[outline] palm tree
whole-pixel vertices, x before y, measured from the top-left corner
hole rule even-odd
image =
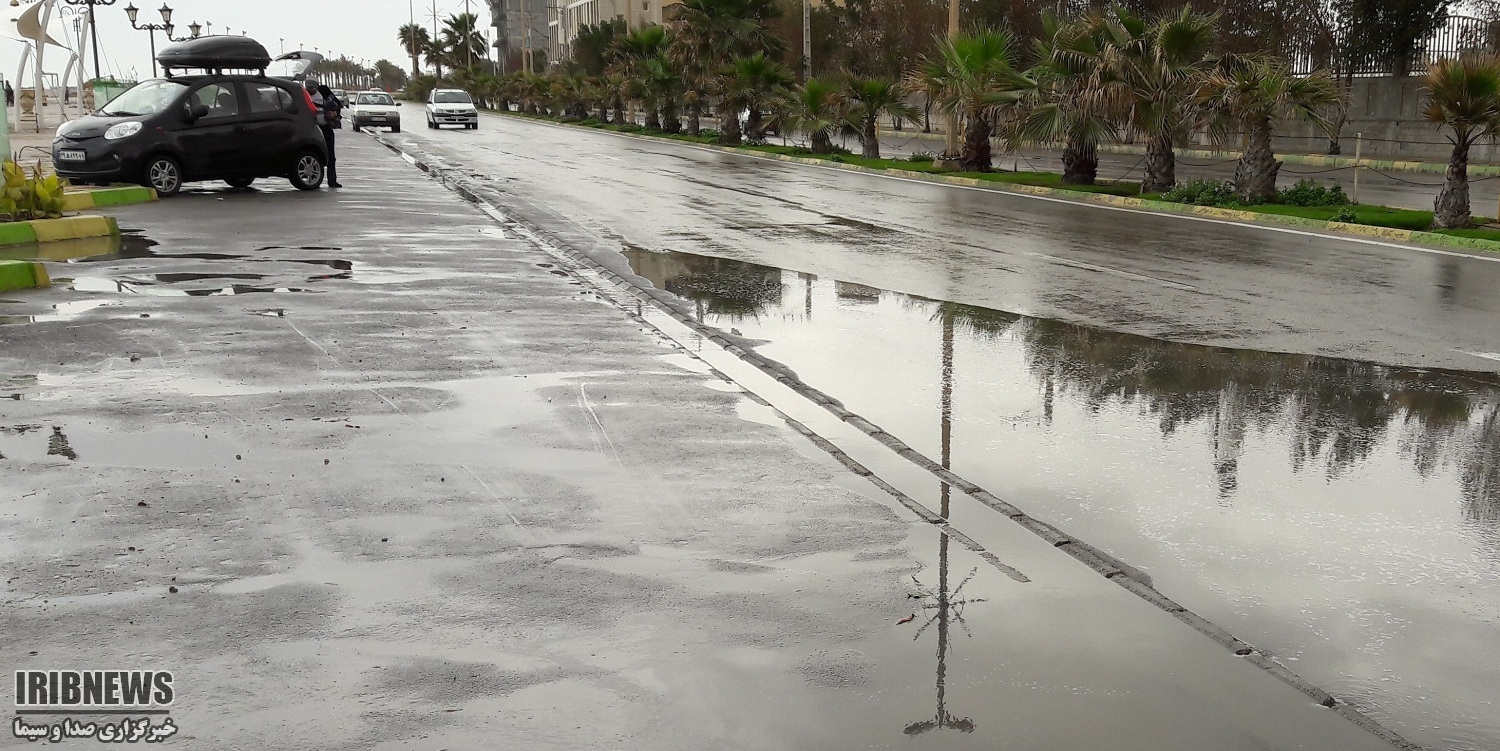
[[[449,50],[441,39],[430,39],[423,50],[423,54],[428,64],[433,66],[436,79],[441,83],[442,79],[442,69],[447,60]]]
[[[1467,168],[1470,147],[1479,140],[1500,135],[1500,58],[1492,53],[1443,60],[1430,69],[1425,82],[1426,105],[1424,111],[1426,119],[1452,131],[1453,148],[1445,173],[1444,185],[1435,202],[1433,228],[1446,229],[1467,227],[1472,224]]]
[[[722,126],[719,142],[726,145],[739,145],[741,140],[740,111],[747,110],[746,133],[751,141],[764,140],[765,130],[763,112],[765,104],[776,91],[791,84],[794,78],[785,67],[760,52],[752,55],[734,59],[720,78],[721,109],[728,111],[721,114]]]
[[[881,155],[877,129],[878,119],[883,116],[915,120],[920,117],[919,109],[907,102],[908,91],[904,85],[892,79],[875,77],[871,78],[851,77],[845,80],[844,97],[847,103],[850,123],[858,132],[863,147],[862,156],[868,159],[879,159]]]
[[[1319,71],[1304,77],[1294,76],[1285,61],[1261,56],[1226,58],[1207,79],[1200,93],[1200,101],[1212,117],[1211,130],[1222,139],[1237,128],[1246,134],[1248,144],[1236,167],[1234,185],[1240,200],[1246,203],[1261,203],[1275,198],[1277,177],[1282,163],[1275,158],[1271,143],[1273,123],[1280,118],[1305,117],[1327,132],[1332,128],[1324,112],[1329,108],[1342,106],[1337,85],[1325,72]]]
[[[620,74],[626,79],[625,93],[627,99],[643,102],[648,96],[643,83],[647,61],[659,58],[666,49],[671,40],[666,28],[660,25],[652,24],[635,30],[617,40],[613,55],[615,61],[613,72]],[[646,125],[649,129],[659,127],[658,111],[653,107],[647,106]]]
[[[777,121],[784,132],[802,132],[808,134],[812,152],[818,154],[834,153],[831,134],[848,119],[839,86],[825,79],[811,78],[795,89],[785,90],[778,102]]]
[[[969,171],[987,171],[992,165],[990,139],[996,115],[1001,109],[1015,104],[1020,98],[1019,92],[1035,88],[1035,82],[1016,70],[1017,51],[1014,37],[1007,31],[982,30],[963,34],[944,40],[933,54],[924,58],[912,81],[925,91],[939,110],[955,115],[964,123],[964,137],[960,161],[963,169]]]
[[[600,78],[599,85],[603,98],[612,106],[612,116],[600,119],[612,122],[616,125],[624,125],[626,121],[624,110],[624,102],[627,95],[627,83],[624,76],[617,74],[608,74]]]
[[[1118,81],[1129,106],[1128,123],[1147,138],[1146,175],[1141,188],[1143,192],[1165,192],[1176,184],[1174,145],[1186,139],[1196,119],[1195,95],[1212,64],[1207,56],[1213,47],[1219,15],[1194,12],[1189,5],[1179,11],[1157,17],[1149,23],[1119,7],[1104,28],[1109,36],[1104,56],[1106,65]]]
[[[648,101],[648,106],[653,113],[660,112],[658,127],[668,133],[677,133],[681,131],[681,121],[678,115],[678,105],[685,89],[684,81],[672,58],[664,52],[656,57],[645,61],[642,72],[642,87]]]
[[[1043,36],[1036,44],[1036,63],[1029,73],[1036,85],[1024,93],[1025,112],[1013,125],[1012,146],[1018,141],[1045,142],[1063,141],[1063,182],[1088,185],[1096,182],[1098,166],[1098,145],[1117,136],[1115,120],[1118,109],[1118,97],[1102,58],[1105,19],[1096,14],[1064,23],[1049,11],[1043,15]]]
[[[444,28],[441,34],[444,46],[448,51],[449,63],[451,67],[472,67],[476,61],[484,61],[486,54],[487,42],[484,36],[477,30],[478,16],[469,12],[450,16],[444,23]]]
[[[413,78],[420,76],[419,60],[431,43],[431,37],[424,27],[413,24],[402,25],[398,33],[398,38],[404,48],[411,58],[412,64]]]
[[[687,70],[704,82],[703,90],[719,95],[720,144],[739,145],[741,138],[739,119],[740,106],[732,100],[732,64],[737,59],[761,55],[773,60],[783,51],[784,44],[765,23],[782,15],[776,0],[684,0],[678,6],[675,28],[674,54],[683,61]]]

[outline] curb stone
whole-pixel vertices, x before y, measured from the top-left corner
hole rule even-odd
[[[1017,509],[1011,519],[1128,591],[1238,655],[1295,688],[1402,751],[1427,751],[1309,682],[1268,655],[1174,601],[1134,576],[1139,571]],[[866,468],[825,438],[816,435],[810,428],[776,410],[789,425],[835,459],[893,497],[922,520],[935,525],[944,533],[982,556],[988,562],[1018,581],[1030,581],[1024,574],[1008,566],[939,516]],[[583,252],[556,245],[553,249],[583,267],[624,287],[627,294],[645,293],[673,318],[708,338],[717,330],[687,316],[613,272]],[[488,207],[489,201],[461,177],[451,177],[442,169],[378,136],[376,140],[469,201]],[[872,423],[844,409],[824,406],[852,426],[856,419],[875,431],[861,430],[887,446],[901,445],[906,453],[921,455]],[[764,357],[754,353],[743,359],[780,381],[785,377],[785,367],[772,367]],[[800,395],[823,405],[813,396],[826,394],[792,377],[784,382]],[[997,510],[1002,510],[974,493],[970,496]],[[1010,509],[1016,508],[981,490],[988,497]],[[512,218],[540,238],[545,234]],[[949,470],[946,475],[971,485]]]
[[[878,169],[827,160],[762,152],[742,148],[690,142],[659,136],[599,129],[509,113],[508,116],[557,127],[599,132],[630,138],[683,145],[777,161],[988,190],[996,192],[1046,197],[1080,203],[1091,203],[1164,213],[1199,216],[1251,225],[1292,227],[1338,234],[1350,234],[1382,240],[1465,250],[1500,253],[1500,240],[1461,237],[1432,232],[1317,220],[1285,215],[1201,206],[1038,186],[1024,185],[895,169]],[[1500,176],[1500,166],[1492,167],[1495,175]],[[1362,160],[1368,166],[1372,166],[1371,160]]]
[[[0,246],[119,235],[120,231],[115,218],[102,216],[77,216],[62,218],[0,223]]]
[[[0,292],[36,288],[45,288],[50,286],[50,278],[43,263],[37,262],[13,260],[0,261]]]
[[[66,192],[64,196],[64,211],[76,212],[111,206],[130,205],[158,201],[158,196],[153,189],[140,186],[118,186],[120,187],[94,188]]]

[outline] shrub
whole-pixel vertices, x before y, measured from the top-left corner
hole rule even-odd
[[[717,140],[721,135],[719,130],[705,128],[699,131],[699,136],[705,138]]]
[[[1290,188],[1279,191],[1276,199],[1277,203],[1303,207],[1345,206],[1351,203],[1341,186],[1336,184],[1326,187],[1319,185],[1311,179],[1303,179]]]
[[[931,162],[936,159],[936,155],[930,152],[924,151],[918,151],[906,157],[906,161],[915,163],[924,162]]]
[[[1353,209],[1346,206],[1341,208],[1331,217],[1331,221],[1345,223],[1352,223],[1356,222],[1358,218]]]
[[[590,127],[598,127],[601,123],[596,117],[590,117],[585,119],[581,120],[579,124]]]
[[[1217,207],[1231,206],[1239,202],[1231,182],[1200,179],[1178,184],[1161,197],[1166,201]]]
[[[64,202],[64,185],[56,175],[43,176],[39,162],[29,177],[23,168],[11,161],[5,161],[3,167],[4,186],[0,190],[0,215],[6,216],[12,221],[21,221],[61,216]]]

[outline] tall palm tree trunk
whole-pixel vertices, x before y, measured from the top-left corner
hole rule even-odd
[[[1445,172],[1444,185],[1435,202],[1434,229],[1455,229],[1469,227],[1472,223],[1469,186],[1467,175],[1467,168],[1469,159],[1470,141],[1467,133],[1457,133],[1457,138]]]
[[[1141,192],[1159,193],[1171,190],[1176,185],[1175,170],[1175,156],[1171,136],[1158,134],[1148,138],[1146,160],[1146,177],[1142,184]]]
[[[753,142],[759,142],[765,140],[765,134],[766,128],[760,108],[759,104],[753,104],[749,107],[746,121],[745,134],[748,139]]]
[[[620,97],[615,97],[613,104],[613,115],[612,119],[614,124],[618,126],[626,124],[624,108],[624,103]]]
[[[678,104],[673,98],[666,99],[661,108],[660,115],[662,122],[662,127],[665,132],[671,134],[681,133],[682,125],[678,112]]]
[[[662,125],[659,110],[652,104],[648,106],[646,112],[645,127],[649,129],[660,130]]]
[[[992,128],[987,117],[972,113],[967,119],[960,162],[963,171],[976,172],[990,171],[992,165],[992,150],[990,136]]]
[[[720,107],[721,130],[718,142],[722,145],[737,146],[741,145],[742,139],[738,108],[729,102],[721,102]]]
[[[867,159],[877,159],[881,157],[876,117],[867,115],[864,119],[863,130],[861,138],[863,146],[862,156]]]
[[[1248,204],[1262,203],[1275,198],[1276,192],[1276,182],[1282,163],[1276,159],[1271,146],[1272,132],[1270,118],[1259,118],[1250,124],[1247,147],[1236,167],[1234,179],[1235,191],[1242,201]]]
[[[1062,156],[1064,171],[1062,179],[1064,183],[1079,185],[1093,185],[1097,178],[1098,161],[1097,144],[1069,138]]]
[[[596,104],[597,110],[596,119],[602,123],[609,123],[609,108],[607,100],[600,99]]]
[[[694,101],[687,106],[686,121],[686,131],[688,135],[697,136],[701,133],[701,105],[698,101]]]

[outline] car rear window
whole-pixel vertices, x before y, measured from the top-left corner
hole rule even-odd
[[[129,116],[152,115],[163,111],[187,89],[186,85],[176,81],[156,79],[143,82],[128,90],[104,106],[99,112],[108,116]]]
[[[472,101],[470,97],[467,93],[459,91],[440,91],[435,93],[434,100],[437,103],[471,103]]]
[[[293,100],[290,93],[280,87],[270,84],[251,83],[246,85],[249,95],[249,108],[252,113],[266,113],[292,110]]]

